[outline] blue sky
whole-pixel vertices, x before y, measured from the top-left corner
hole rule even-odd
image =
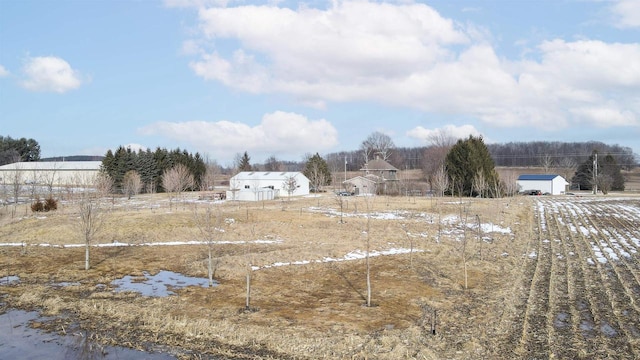
[[[0,0],[0,135],[33,138],[40,143],[43,157],[85,154],[101,154],[118,146],[184,148],[206,154],[223,165],[230,164],[235,154],[247,151],[255,163],[273,155],[282,160],[301,160],[304,154],[355,150],[370,133],[377,131],[389,134],[397,146],[427,146],[432,135],[444,132],[453,136],[483,135],[487,142],[533,141],[599,141],[626,146],[640,152],[640,0],[598,1],[464,1],[460,0],[376,2],[372,1],[277,1],[259,2],[224,0],[108,1],[54,1]]]

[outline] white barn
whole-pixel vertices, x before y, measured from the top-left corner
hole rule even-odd
[[[227,193],[227,199],[231,200],[252,201],[271,200],[281,196],[301,196],[310,194],[310,182],[308,178],[300,172],[241,172],[230,178],[230,189]],[[292,185],[290,189],[288,184]]]
[[[91,184],[99,172],[102,161],[62,161],[60,162],[19,162],[0,166],[0,184],[13,184],[17,181],[23,184],[32,184],[58,186],[69,185],[86,185]]]
[[[517,183],[520,191],[535,190],[539,190],[543,193],[549,193],[553,195],[557,195],[564,194],[568,183],[562,176],[553,174],[524,174],[519,176]]]

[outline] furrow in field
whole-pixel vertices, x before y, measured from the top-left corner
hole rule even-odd
[[[624,248],[634,259],[629,263],[636,271],[640,270],[638,258],[640,258],[640,208],[634,211],[634,207],[627,203],[605,204],[605,211],[599,214],[599,217],[606,217],[608,222],[612,225],[608,228],[615,233],[617,239]]]
[[[548,238],[551,245],[552,268],[549,292],[549,314],[547,318],[547,326],[549,330],[549,341],[550,357],[562,359],[567,359],[575,356],[577,352],[588,348],[588,345],[576,330],[579,325],[580,313],[576,307],[571,305],[576,303],[575,275],[571,270],[570,266],[575,260],[575,254],[566,249],[562,227],[557,220],[559,212],[553,202],[545,201],[544,203],[547,220]]]
[[[615,265],[622,269],[621,275],[625,277],[623,285],[628,286],[627,291],[631,295],[631,300],[635,302],[636,299],[640,300],[640,277],[638,269],[638,261],[640,255],[633,244],[633,240],[630,229],[627,228],[628,224],[621,222],[619,217],[605,215],[609,213],[614,213],[620,210],[619,207],[606,205],[604,211],[600,210],[597,216],[591,218],[594,225],[599,231],[601,235],[600,246],[610,252]],[[636,310],[640,311],[640,301],[638,301]]]
[[[571,204],[576,215],[573,219],[575,226],[581,229],[580,236],[584,245],[595,261],[590,262],[594,265],[586,268],[585,277],[588,286],[593,289],[592,294],[598,305],[594,314],[600,332],[598,337],[611,351],[606,355],[615,354],[621,358],[636,358],[636,351],[632,345],[633,335],[635,324],[631,324],[631,329],[626,315],[629,311],[636,312],[629,305],[629,300],[615,264],[612,260],[617,261],[615,252],[609,247],[601,247],[607,242],[600,237],[600,233],[589,220],[593,213],[584,207],[584,203]]]
[[[548,357],[549,351],[549,343],[547,330],[547,316],[549,308],[549,282],[551,271],[551,253],[549,243],[544,241],[543,237],[546,232],[546,219],[544,213],[544,207],[538,203],[535,214],[537,221],[537,252],[529,254],[529,258],[535,258],[536,264],[529,290],[529,294],[524,315],[524,322],[517,352],[522,356],[529,358],[544,358]]]

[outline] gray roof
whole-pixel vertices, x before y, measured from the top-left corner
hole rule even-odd
[[[246,172],[241,172],[232,177],[232,179],[239,180],[283,180],[290,177],[295,177],[299,179],[306,179],[306,177],[303,173],[299,172],[282,172],[278,171],[270,172],[263,172],[253,171],[249,172],[245,171]]]
[[[366,163],[362,169],[359,170],[364,171],[381,171],[379,170],[386,171],[397,171],[398,169],[386,161],[379,159],[374,159]]]
[[[58,162],[52,161],[54,162],[19,162],[0,166],[0,170],[9,171],[19,170],[26,171],[32,171],[37,170],[41,171],[45,170],[54,171],[69,171],[78,170],[95,171],[99,170],[102,163],[101,161],[62,161]]]

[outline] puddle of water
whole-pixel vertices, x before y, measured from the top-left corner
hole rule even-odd
[[[558,313],[558,314],[554,320],[554,326],[557,328],[563,328],[567,326],[568,325],[568,321],[569,315],[566,313],[562,312]]]
[[[82,284],[78,282],[58,282],[60,283],[55,283],[51,284],[53,287],[58,288],[63,288],[73,286],[79,286]]]
[[[593,338],[595,335],[594,329],[595,325],[594,323],[588,320],[583,320],[579,326],[582,333],[585,338]]]
[[[608,323],[603,321],[600,327],[601,332],[608,337],[613,337],[617,336],[618,332],[609,324]]]
[[[10,275],[10,276],[1,277],[0,280],[0,285],[16,285],[20,283],[20,278],[17,276]]]
[[[149,353],[122,347],[102,346],[86,342],[84,337],[77,333],[73,335],[61,336],[51,333],[47,333],[30,327],[29,323],[33,321],[44,321],[48,319],[39,317],[38,312],[29,312],[18,310],[11,310],[0,316],[0,359],[43,359],[52,360],[75,359],[99,359],[112,360],[119,359],[138,360],[142,359],[157,360],[175,359],[172,355],[161,353]]]
[[[155,275],[151,275],[147,272],[144,272],[144,278],[127,275],[120,279],[113,280],[111,284],[117,287],[116,292],[131,291],[138,292],[142,295],[152,297],[164,297],[176,294],[170,290],[190,286],[209,287],[208,279],[203,278],[189,277],[179,273],[162,270]],[[214,287],[218,283],[214,281]]]

